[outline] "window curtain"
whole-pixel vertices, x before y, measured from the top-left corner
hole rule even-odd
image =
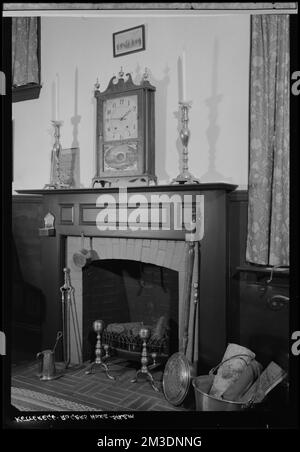
[[[246,255],[246,260],[254,264],[277,266],[289,266],[289,114],[289,15],[253,15],[251,21],[250,96],[250,141],[249,164],[248,209],[248,229]]]
[[[12,71],[13,85],[14,87],[26,85],[32,83],[39,84],[39,73],[38,50],[38,17],[16,17],[12,19]]]

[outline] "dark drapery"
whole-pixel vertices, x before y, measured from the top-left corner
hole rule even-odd
[[[12,79],[13,87],[23,86],[32,83],[39,84],[39,58],[38,53],[39,49],[38,34],[38,17],[12,17]]]

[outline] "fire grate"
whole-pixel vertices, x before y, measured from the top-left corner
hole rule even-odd
[[[102,336],[102,343],[108,345],[112,349],[116,351],[124,351],[128,352],[133,356],[140,357],[140,353],[142,352],[142,340],[140,337],[128,332],[124,334],[125,333],[117,333],[108,331],[105,329]],[[150,337],[147,343],[148,354],[156,353],[158,357],[168,357],[168,336],[166,332],[163,337],[159,339],[154,337]]]

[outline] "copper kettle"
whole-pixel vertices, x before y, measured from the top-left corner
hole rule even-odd
[[[56,368],[55,363],[55,350],[58,340],[62,337],[62,333],[60,330],[57,334],[55,346],[52,350],[48,349],[41,352],[37,353],[36,357],[39,362],[38,367],[38,372],[37,376],[42,380],[52,380],[58,378],[63,374],[59,373],[58,375]]]

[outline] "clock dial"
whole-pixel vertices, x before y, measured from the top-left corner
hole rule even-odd
[[[138,95],[130,95],[128,96],[116,97],[106,100],[103,105],[104,129],[104,141],[116,141],[132,139],[136,139],[138,136],[138,123],[137,119],[138,115]]]

